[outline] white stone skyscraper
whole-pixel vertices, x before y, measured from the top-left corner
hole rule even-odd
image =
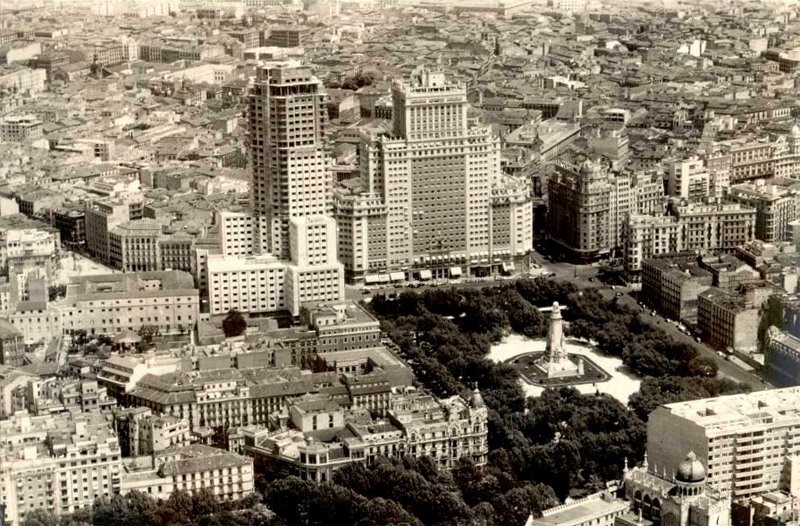
[[[339,228],[339,259],[344,263],[349,279],[358,280],[370,273],[403,270],[408,278],[447,277],[469,272],[486,274],[529,253],[532,246],[531,192],[530,181],[502,174],[500,164],[500,140],[490,129],[467,117],[468,102],[466,86],[447,82],[444,75],[418,68],[407,82],[396,81],[393,86],[393,118],[391,135],[363,138],[359,158],[363,193],[337,197],[335,214]]]
[[[331,214],[332,208],[332,180],[328,165],[325,131],[327,116],[326,93],[321,82],[312,75],[311,67],[292,62],[258,69],[256,81],[250,93],[248,117],[249,125],[248,146],[252,167],[252,207],[258,221],[258,246],[262,252],[269,252],[281,259],[289,259],[299,256],[290,253],[289,224],[291,218]]]
[[[325,128],[327,116],[326,93],[321,82],[313,76],[311,68],[295,61],[259,67],[249,97],[247,144],[251,171],[251,211],[222,211],[218,215],[221,255],[209,257],[205,267],[205,277],[209,284],[209,309],[212,314],[221,314],[232,308],[246,312],[268,313],[288,310],[292,315],[298,315],[302,302],[339,301],[344,298],[344,272],[336,254],[337,238],[335,222],[332,217],[332,177],[329,169]]]

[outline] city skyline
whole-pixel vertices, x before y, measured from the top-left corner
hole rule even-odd
[[[452,0],[12,0],[0,3],[0,526],[372,525],[449,526],[800,526],[800,2],[796,0]]]

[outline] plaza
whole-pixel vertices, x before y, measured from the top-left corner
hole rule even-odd
[[[612,395],[622,403],[627,404],[630,396],[638,390],[642,380],[628,370],[620,358],[605,355],[599,352],[590,342],[570,338],[565,340],[564,348],[567,354],[571,356],[582,356],[606,372],[610,377],[607,381],[572,384],[578,391],[585,394],[592,394],[598,391]],[[506,336],[501,343],[493,345],[488,358],[497,362],[505,362],[532,354],[544,354],[546,346],[546,339],[530,339],[515,333]],[[539,396],[548,385],[531,383],[520,378],[526,396]]]

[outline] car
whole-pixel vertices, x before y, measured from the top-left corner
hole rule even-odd
[[[621,292],[616,292],[615,297],[619,297],[623,296],[623,293]]]
[[[727,357],[726,356],[722,351],[717,351],[717,355],[723,358]]]
[[[362,294],[370,294],[371,290],[365,287],[366,288],[362,288],[361,291]]]
[[[616,290],[616,286],[614,285],[612,285],[611,288],[611,290]]]
[[[657,314],[655,310],[652,310],[651,313],[652,316],[656,316]]]
[[[589,280],[589,282],[594,282],[595,280],[595,278],[594,277],[590,277]]]
[[[696,342],[698,343],[702,343],[702,340],[699,336],[695,338]]]

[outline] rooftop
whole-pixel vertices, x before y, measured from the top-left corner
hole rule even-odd
[[[800,420],[800,386],[781,388],[745,394],[741,394],[668,404],[661,407],[656,411],[666,411],[691,421],[709,431],[721,431],[790,420]]]

